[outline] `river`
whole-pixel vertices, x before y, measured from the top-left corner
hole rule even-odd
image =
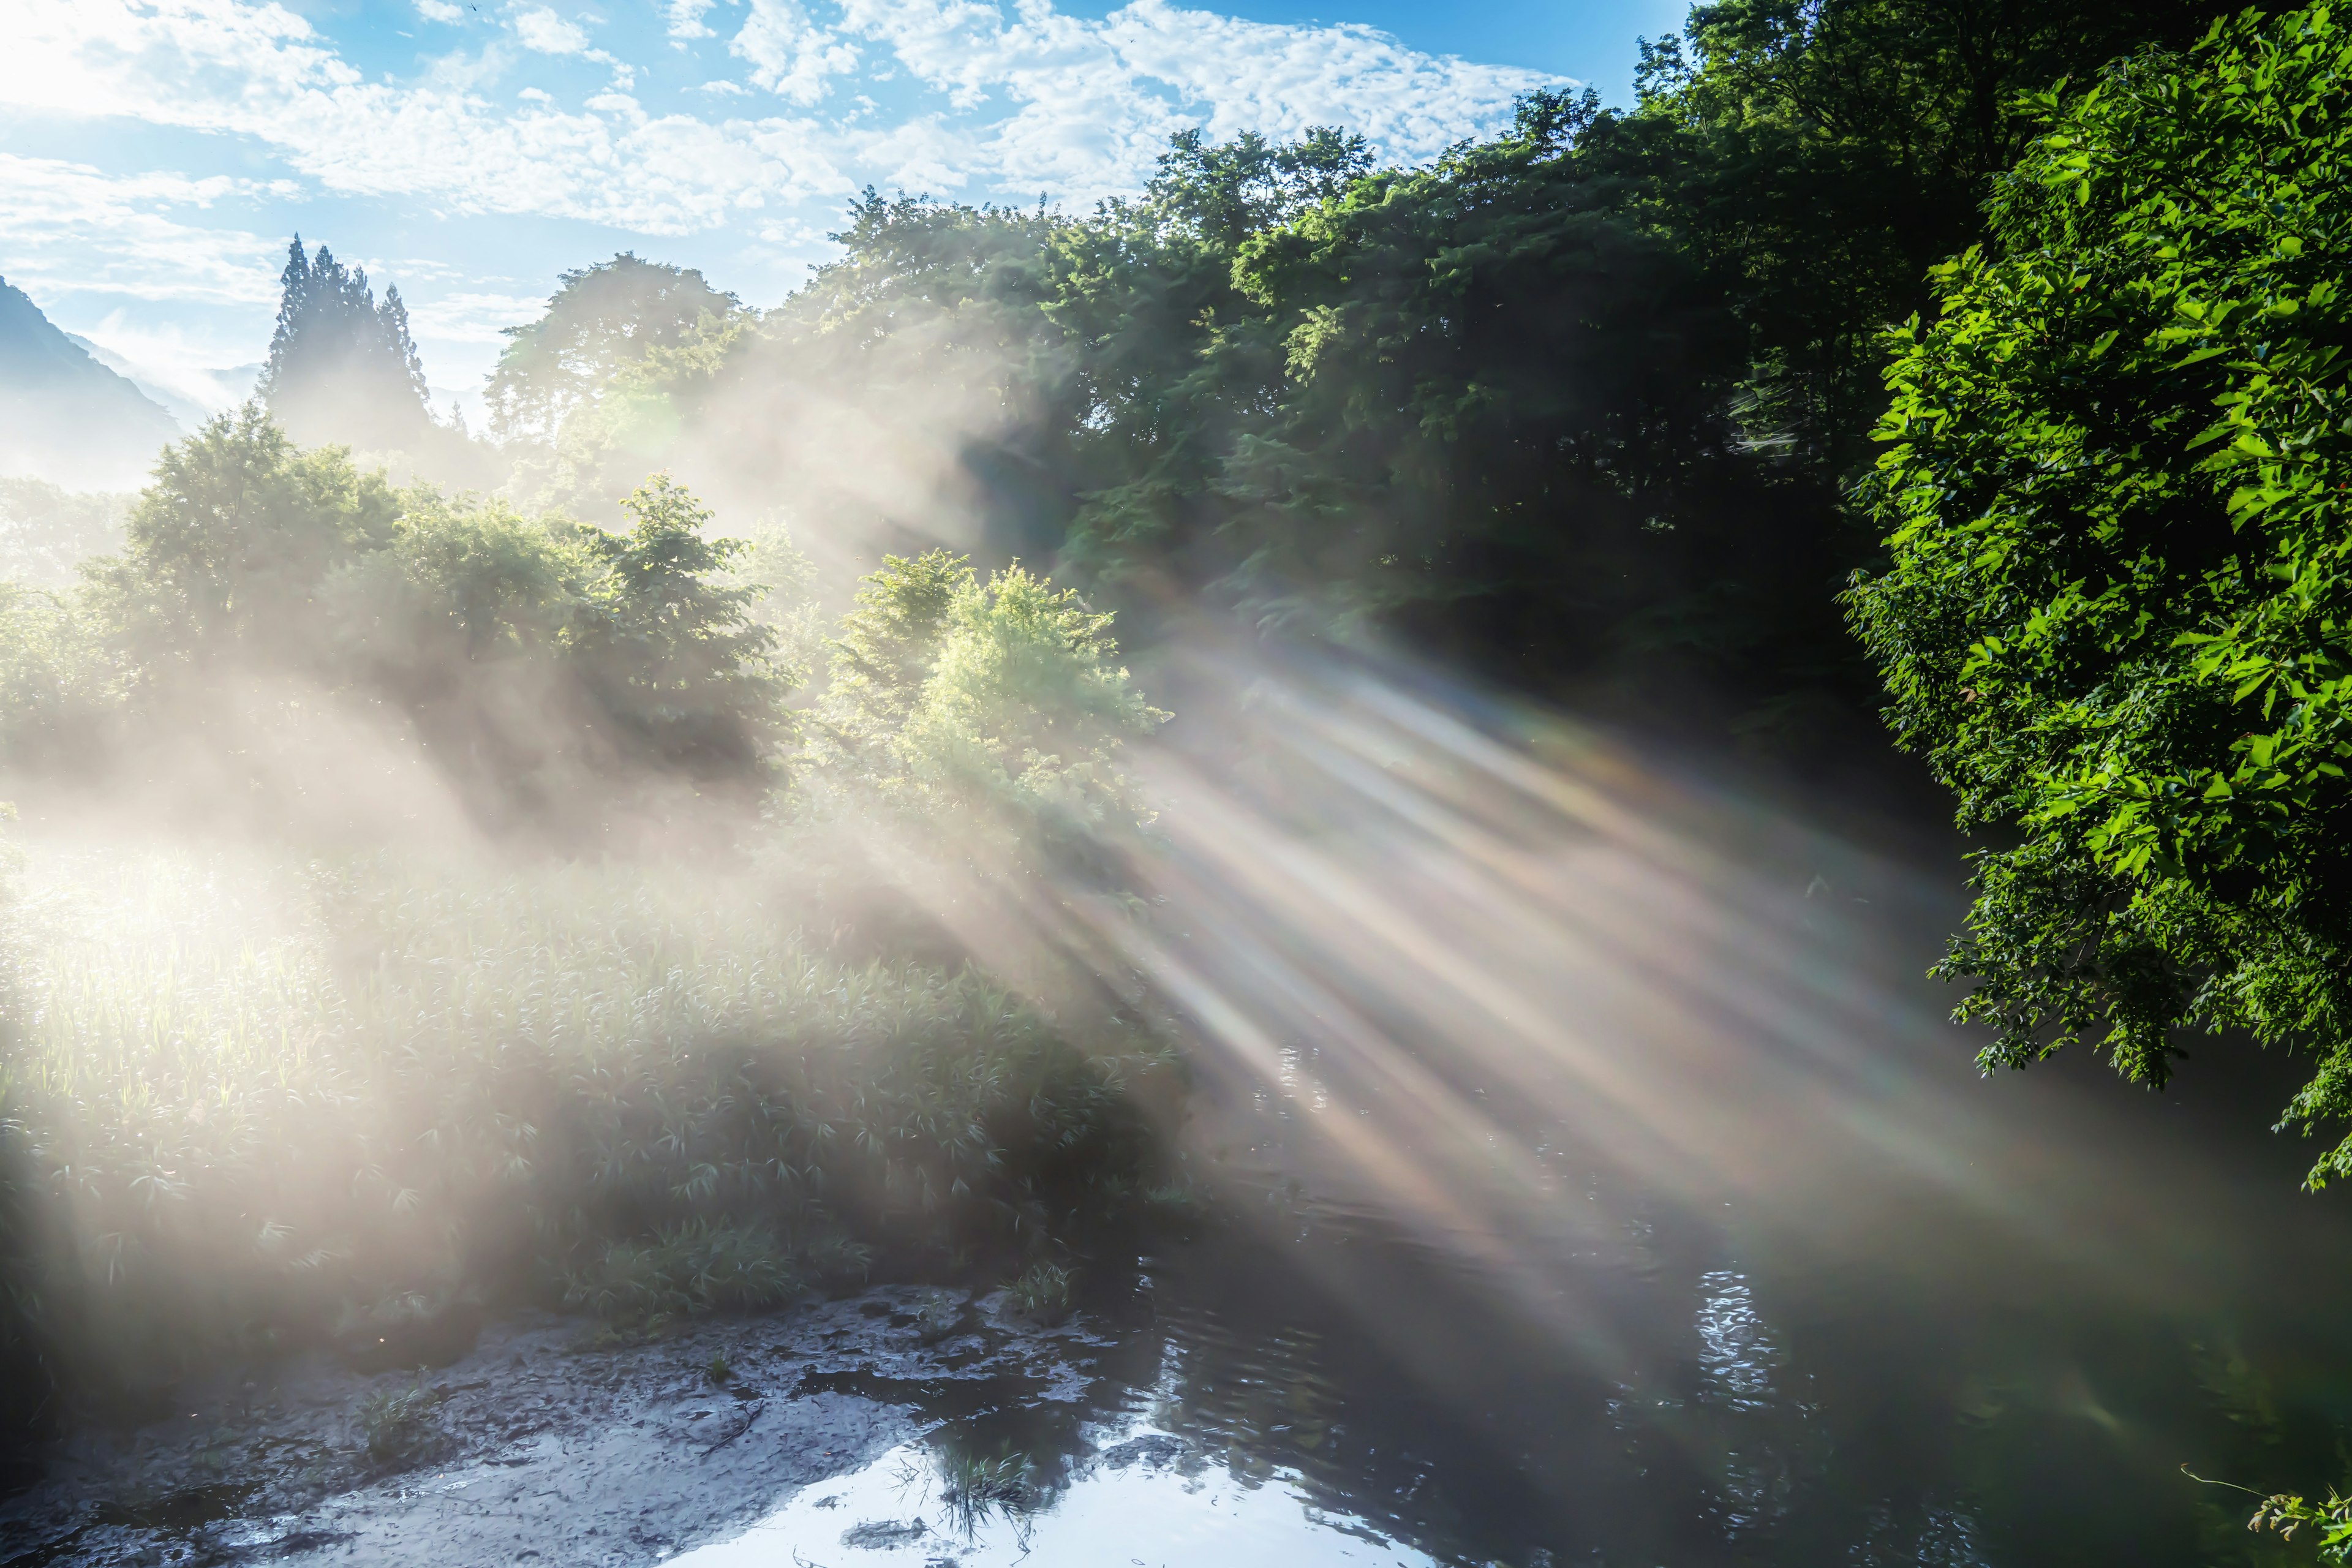
[[[1220,745],[1161,757],[1153,785],[1174,803],[1160,945],[1126,952],[1189,1005],[1203,1080],[1185,1147],[1218,1216],[1195,1237],[1088,1266],[1086,1310],[1105,1341],[1076,1397],[922,1383],[894,1391],[933,1424],[919,1442],[785,1500],[762,1525],[680,1560],[713,1568],[798,1561],[1212,1566],[1282,1563],[2154,1565],[2299,1560],[2242,1529],[2254,1499],[2185,1474],[2268,1490],[2340,1482],[2352,1421],[2345,1194],[2297,1190],[2314,1146],[2265,1130],[2296,1081],[2293,1063],[2217,1039],[2160,1095],[2122,1082],[2082,1047],[2029,1072],[1979,1077],[1948,987],[1924,975],[1965,910],[1958,842],[1783,804],[1593,731],[1358,673],[1253,681]],[[959,1457],[1019,1464],[1026,1481],[1003,1504],[953,1492]]]

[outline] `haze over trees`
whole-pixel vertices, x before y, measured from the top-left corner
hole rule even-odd
[[[291,241],[281,278],[281,301],[258,391],[262,403],[290,437],[306,446],[333,441],[367,448],[404,449],[414,445],[431,417],[423,367],[396,286],[388,288],[380,304],[363,268],[346,268],[324,244],[307,255],[299,236]]]
[[[1993,1032],[1987,1063],[2022,1065],[2087,1035],[2128,1075],[2160,1083],[2186,1030],[2235,1028],[2318,1058],[2289,1121],[2330,1129],[2352,1114],[2352,869],[2343,317],[2347,39],[2326,11],[2233,18],[2194,0],[1991,7],[1930,0],[1725,0],[1644,51],[1635,107],[1540,91],[1499,132],[1416,168],[1382,167],[1353,133],[1174,139],[1144,192],[1076,214],[866,194],[804,288],[762,310],[686,269],[625,254],[562,275],[541,317],[514,329],[488,384],[495,447],[434,422],[399,295],[295,242],[260,402],[168,447],[128,514],[12,489],[0,615],[0,739],[14,767],[67,776],[166,766],[201,729],[273,811],[287,776],[254,740],[363,710],[488,834],[580,856],[722,818],[728,852],[785,855],[820,893],[839,879],[803,832],[909,822],[1014,899],[1024,877],[1113,897],[1153,817],[1126,753],[1166,721],[1126,668],[1199,630],[1323,646],[1402,647],[1522,689],[1821,766],[1885,752],[1878,707],[1984,836],[1974,912],[1945,967]],[[660,1300],[653,1273],[723,1256],[738,1297],[887,1239],[1026,1238],[1049,1204],[1127,1203],[1158,1172],[1117,1083],[1167,1063],[1139,1034],[1092,1039],[919,964],[868,980],[920,1021],[870,1120],[830,1043],[869,1039],[867,1013],[830,1011],[856,965],[769,936],[751,913],[725,935],[780,974],[750,1012],[811,1046],[824,1070],[630,1065],[642,1097],[600,1098],[595,1029],[548,1044],[526,1091],[440,1036],[429,1068],[381,1062],[355,1027],[333,1086],[394,1084],[405,1128],[495,1128],[560,1103],[578,1141],[497,1191],[499,1225],[434,1259],[445,1286],[530,1224],[560,1215],[537,1278],[593,1300]],[[387,1016],[438,1015],[447,973],[541,975],[531,954],[492,942],[451,971],[363,877],[330,893],[392,932]],[[244,1213],[267,1173],[192,1133],[181,1152],[222,1215]],[[604,886],[661,952],[705,951],[694,921]],[[63,1068],[24,1114],[60,1161],[78,1137]],[[397,1289],[414,1261],[392,1243],[354,1254],[350,1292]],[[584,1172],[619,1170],[630,1197],[565,1209]],[[863,1163],[808,1132],[809,1119],[872,1139]],[[694,1137],[653,1137],[673,1094],[697,1108]],[[430,1117],[417,1111],[425,1070],[466,1086]],[[611,975],[624,957],[547,916]],[[398,485],[367,454],[404,454]],[[2312,1180],[2352,1169],[2337,1144]],[[758,1206],[789,1188],[789,1225]]]

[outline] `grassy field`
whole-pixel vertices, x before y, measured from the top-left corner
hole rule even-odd
[[[120,1396],[159,1387],[220,1349],[375,1339],[392,1354],[501,1300],[566,1300],[632,1332],[693,1311],[762,1307],[876,1267],[940,1275],[1037,1257],[1075,1211],[1116,1209],[1149,1184],[1153,1142],[1145,1105],[1173,1072],[1167,1049],[1139,1031],[1096,1028],[1082,1041],[971,969],[838,960],[802,933],[781,882],[605,865],[488,872],[385,857],[307,863],[221,852],[39,849],[24,858],[8,912],[7,1050],[0,1073],[13,1420],[60,1388]]]

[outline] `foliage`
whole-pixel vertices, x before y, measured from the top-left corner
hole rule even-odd
[[[528,820],[551,837],[604,828],[620,809],[650,809],[665,780],[705,793],[755,795],[769,784],[792,731],[781,701],[791,678],[771,657],[798,612],[732,570],[743,547],[711,536],[711,514],[667,476],[654,476],[624,506],[623,531],[607,531],[415,485],[401,490],[336,447],[303,450],[251,405],[166,449],[128,522],[123,553],[90,563],[87,586],[68,595],[0,588],[0,732],[29,757],[126,753],[201,723],[261,731],[246,751],[282,748],[319,719],[317,700],[398,721],[386,744],[417,742],[474,811],[498,825]],[[292,691],[259,712],[230,713],[249,689]]]
[[[415,447],[430,421],[424,373],[397,289],[391,287],[379,305],[363,268],[346,268],[323,244],[308,256],[298,235],[290,243],[281,279],[282,298],[258,393],[274,418],[306,444],[339,440],[370,447]]]
[[[933,1458],[942,1487],[941,1494],[950,1527],[969,1539],[994,1510],[1013,1518],[1037,1506],[1041,1499],[1034,1479],[1035,1466],[1027,1457],[1012,1451],[1009,1442],[992,1456],[950,1449],[935,1454]]]
[[[937,662],[952,605],[976,579],[967,558],[941,549],[908,558],[885,556],[882,566],[858,582],[852,608],[842,617],[831,644],[831,667],[823,711],[825,738],[860,770],[885,771],[891,767],[890,748],[910,720]]]
[[[1832,484],[1868,467],[1871,428],[1882,407],[1880,330],[1927,305],[1927,269],[1982,236],[1981,204],[2034,133],[2037,111],[2021,105],[2021,94],[2053,90],[2146,45],[2186,46],[2231,0],[2049,0],[2032,5],[1982,5],[1964,0],[1719,0],[1693,8],[1684,36],[1643,45],[1639,112],[1599,158],[1635,180],[1639,203],[1685,254],[1712,270],[1748,337],[1743,422],[1775,458]]]
[[[122,668],[91,617],[73,596],[0,582],[0,758],[16,766],[71,768],[91,732],[123,700]]]
[[[604,1318],[653,1331],[677,1318],[726,1311],[754,1311],[789,1301],[807,1289],[808,1278],[795,1264],[792,1249],[760,1226],[695,1219],[659,1228],[649,1241],[618,1238],[605,1240],[587,1261],[566,1270],[563,1297],[568,1305],[583,1306]]]
[[[1789,542],[1723,524],[1744,509],[1770,509],[1739,468],[1723,411],[1738,363],[1735,324],[1685,255],[1622,214],[1619,184],[1579,143],[1597,138],[1596,101],[1545,92],[1527,100],[1510,133],[1450,152],[1426,170],[1377,172],[1238,247],[1233,275],[1264,321],[1250,351],[1237,333],[1228,353],[1266,355],[1276,406],[1232,444],[1213,482],[1233,592],[1254,620],[1339,629],[1366,616],[1521,670],[1590,668],[1642,647],[1654,655],[1672,605],[1717,575],[1770,592]],[[1715,605],[1706,637],[1737,641],[1735,605]]]
[[[1892,568],[1853,589],[1855,625],[1887,675],[1895,727],[1957,791],[1964,826],[2015,824],[2020,842],[1977,857],[1978,903],[1943,972],[1979,982],[1960,1013],[1999,1027],[1985,1061],[2022,1066],[2104,1025],[2103,1047],[2128,1077],[2161,1084],[2180,1027],[2244,1027],[2264,1041],[2309,1044],[2321,1063],[2287,1113],[2305,1127],[2352,1112],[2352,864],[2340,826],[2352,803],[2342,763],[2352,752],[2352,546],[2340,503],[2352,474],[2347,439],[2342,217],[2352,129],[2336,110],[2352,71],[2352,40],[2330,13],[2316,10],[2220,26],[2191,58],[2137,58],[2071,105],[2040,100],[2052,126],[2000,188],[1993,246],[1937,270],[1938,317],[1903,334],[1873,504],[1891,533]],[[2313,1184],[2352,1167],[2349,1143],[2319,1160]]]
[[[0,580],[52,591],[73,585],[82,562],[120,548],[129,498],[100,492],[73,492],[34,478],[0,478]]]
[[[404,1390],[386,1389],[370,1394],[360,1405],[359,1421],[369,1458],[382,1470],[408,1469],[431,1458],[448,1440],[435,1415],[441,1399],[436,1391],[427,1390],[420,1371],[412,1388]]]
[[[957,824],[974,845],[1027,842],[1039,855],[1033,866],[1064,869],[1149,826],[1151,810],[1120,765],[1126,741],[1147,734],[1168,718],[1134,689],[1108,634],[1112,616],[1089,611],[1078,595],[1013,565],[983,582],[964,558],[936,549],[913,558],[886,557],[883,568],[865,578],[835,640],[831,679],[818,712],[818,764],[902,807]]]
[[[604,395],[624,368],[660,350],[671,350],[730,321],[740,309],[735,296],[711,289],[698,270],[644,260],[629,251],[604,262],[562,273],[542,317],[530,324],[503,330],[509,340],[486,386],[493,430],[501,439],[551,438],[572,414]]]
[[[1136,1032],[1103,1031],[1083,1045],[977,973],[837,963],[802,942],[767,881],[607,867],[462,875],[391,859],[290,867],[111,854],[36,864],[14,994],[22,1034],[0,1079],[0,1116],[28,1179],[41,1320],[65,1328],[61,1364],[76,1384],[144,1385],[215,1353],[222,1342],[278,1343],[316,1333],[346,1305],[407,1292],[547,1290],[640,1328],[664,1315],[750,1309],[862,1270],[870,1246],[923,1250],[1024,1233],[1045,1205],[1081,1201],[1091,1173],[1139,1173],[1150,1147],[1137,1096],[1168,1072],[1163,1048]]]
[[[572,650],[590,701],[604,718],[614,742],[629,756],[702,780],[756,777],[786,728],[779,705],[784,684],[769,662],[776,634],[751,614],[759,588],[722,580],[722,571],[745,546],[706,535],[712,515],[666,474],[655,475],[623,504],[630,526],[625,534],[581,530],[576,538],[604,577],[591,608],[573,631]]]
[[[396,533],[401,500],[381,473],[362,472],[336,447],[303,451],[259,405],[250,403],[163,451],[152,483],[132,509],[123,555],[102,565],[97,575],[121,647],[150,679],[173,688],[184,672],[201,680],[226,656],[313,664],[343,618],[327,594],[330,578],[355,558],[388,547]]]
[[[1072,1306],[1072,1274],[1068,1268],[1042,1260],[1033,1264],[1008,1285],[1008,1302],[1013,1312],[1041,1323],[1055,1323],[1066,1317]]]
[[[2296,1495],[2280,1494],[2266,1499],[2250,1521],[2249,1530],[2275,1529],[2284,1538],[2292,1539],[2298,1529],[2307,1525],[2313,1528],[2315,1546],[2322,1562],[2335,1565],[2352,1561],[2352,1500],[2331,1490],[2326,1501],[2315,1505]]]
[[[965,1324],[971,1316],[968,1304],[944,1290],[935,1290],[928,1293],[915,1310],[914,1321],[918,1342],[925,1346],[936,1344],[954,1336]]]
[[[1175,136],[1145,192],[1077,216],[865,196],[836,239],[844,254],[761,320],[637,363],[564,437],[577,506],[603,505],[616,472],[668,463],[730,505],[762,505],[788,483],[804,537],[866,540],[910,559],[934,544],[988,562],[1044,561],[1148,644],[1205,610],[1295,637],[1395,635],[1537,688],[1607,686],[1653,711],[1709,689],[1750,729],[1791,727],[1868,703],[1868,679],[1835,614],[1837,585],[1876,551],[1839,495],[1865,462],[1880,398],[1878,332],[1924,303],[1926,268],[1982,234],[1981,202],[2031,132],[2014,100],[2146,45],[2185,42],[2220,6],[2212,0],[1984,7],[1954,0],[1728,0],[1695,10],[1687,37],[1646,47],[1640,108],[1621,115],[1564,90],[1532,93],[1509,128],[1413,169],[1375,167],[1361,138],[1324,127],[1291,142]]]

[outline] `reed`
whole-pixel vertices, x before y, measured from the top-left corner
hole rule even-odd
[[[1167,1051],[1139,1032],[1078,1041],[981,972],[903,963],[843,963],[803,938],[774,885],[614,865],[544,867],[509,875],[449,870],[385,857],[296,865],[185,853],[35,856],[11,911],[0,1098],[6,1332],[38,1348],[50,1381],[122,1390],[158,1386],[223,1345],[259,1347],[316,1340],[377,1303],[538,1294],[644,1328],[694,1312],[756,1309],[863,1271],[875,1247],[938,1256],[1021,1232],[1099,1190],[1136,1190],[1149,1161],[1149,1134],[1131,1091],[1169,1068]]]

